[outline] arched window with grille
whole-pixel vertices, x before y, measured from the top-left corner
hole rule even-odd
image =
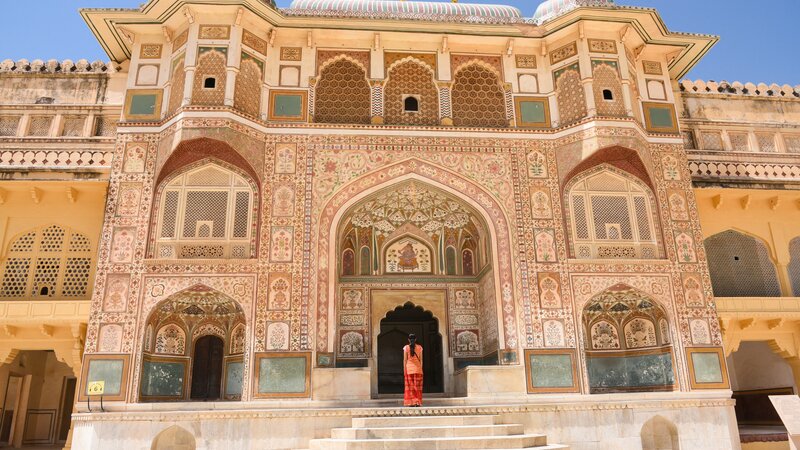
[[[92,273],[94,248],[88,237],[83,234],[59,225],[53,225],[35,229],[20,235],[12,241],[7,251],[7,256],[2,262],[2,280],[0,284],[0,298],[21,298],[50,299],[63,298],[86,299],[90,297],[89,281]]]
[[[777,297],[781,296],[780,286],[775,266],[770,258],[769,251],[766,245],[758,239],[733,230],[728,230],[709,237],[705,241],[705,245],[710,274],[714,295],[718,297]]]
[[[576,258],[583,259],[599,258],[604,259],[654,259],[662,257],[658,236],[659,234],[654,196],[648,186],[636,178],[618,169],[605,165],[601,165],[577,176],[569,182],[566,188],[572,247]]]
[[[191,258],[250,258],[254,249],[255,201],[256,188],[253,182],[241,174],[212,161],[184,171],[166,181],[161,190],[158,202],[158,217],[156,231],[156,256],[160,258],[176,259]]]
[[[788,268],[790,278],[792,286],[793,295],[799,297],[800,297],[800,237],[796,237],[790,241],[789,250],[791,259]]]

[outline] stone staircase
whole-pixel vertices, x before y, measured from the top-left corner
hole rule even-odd
[[[469,415],[467,416],[409,416],[352,418],[352,428],[339,428],[331,430],[331,438],[311,440],[309,446],[310,450],[414,450],[473,449],[529,449],[544,450],[569,449],[563,445],[547,445],[547,436],[538,434],[525,434],[521,424],[500,424],[498,415]]]

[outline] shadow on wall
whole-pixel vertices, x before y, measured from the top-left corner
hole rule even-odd
[[[677,428],[673,423],[661,416],[655,416],[643,425],[641,433],[641,442],[643,450],[680,450],[678,438]]]
[[[192,434],[183,428],[176,425],[173,425],[160,433],[156,436],[151,447],[151,450],[196,450],[196,445],[195,440]]]

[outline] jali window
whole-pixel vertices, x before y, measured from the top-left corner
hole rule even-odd
[[[652,193],[646,185],[633,177],[609,167],[601,167],[577,178],[567,188],[569,209],[571,220],[571,232],[575,257],[580,259],[605,258],[653,259],[660,257],[656,226],[653,219],[655,212]]]
[[[64,227],[53,225],[26,232],[12,241],[3,264],[2,279],[0,286],[0,298],[36,298],[43,299],[66,298],[86,299],[90,298],[89,283],[93,265],[92,261],[93,247],[87,236]]]
[[[187,258],[249,258],[251,254],[254,220],[254,188],[245,178],[212,162],[184,173],[172,179],[163,189],[160,199],[156,246],[156,255],[160,258],[182,259]]]

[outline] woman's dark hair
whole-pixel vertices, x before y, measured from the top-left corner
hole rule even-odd
[[[409,334],[408,338],[410,346],[410,351],[411,355],[415,357],[417,356],[415,352],[416,342],[417,339],[415,334],[411,333],[413,334]]]

